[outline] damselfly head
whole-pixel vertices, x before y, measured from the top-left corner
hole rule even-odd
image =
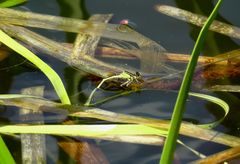
[[[135,73],[137,77],[141,77],[141,74],[138,72]]]
[[[131,32],[131,31],[136,29],[137,25],[136,27],[136,24],[131,21],[127,19],[124,19],[119,22],[119,26],[118,26],[117,30],[121,32]]]
[[[136,23],[135,23],[128,19],[124,19],[120,21],[119,24],[121,25],[125,25],[132,29],[136,29],[137,27]]]

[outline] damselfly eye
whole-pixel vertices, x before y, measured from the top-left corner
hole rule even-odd
[[[119,26],[118,26],[117,30],[121,32],[130,32],[135,29],[136,29],[136,24],[127,19],[124,19],[119,22]]]
[[[136,29],[137,27],[136,23],[133,22],[128,19],[124,19],[120,21],[119,24],[121,25],[125,25],[132,29]]]
[[[135,73],[137,77],[140,77],[142,75],[138,72]]]

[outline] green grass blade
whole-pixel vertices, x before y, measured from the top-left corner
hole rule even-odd
[[[197,64],[198,57],[203,46],[204,41],[208,31],[209,27],[215,18],[217,14],[219,8],[223,0],[219,0],[206,22],[201,30],[196,42],[196,43],[192,52],[190,62],[188,63],[186,71],[179,92],[174,109],[174,110],[171,121],[170,126],[169,132],[167,136],[166,141],[164,145],[163,150],[161,157],[160,163],[163,164],[168,164],[172,163],[175,147],[176,149],[176,143],[178,136],[180,126],[182,117],[184,110],[186,101],[188,94],[189,89],[191,84],[192,78],[196,64]]]
[[[220,106],[224,111],[224,116],[217,120],[213,122],[204,124],[196,125],[203,128],[210,129],[217,126],[218,125],[223,121],[229,112],[229,105],[224,101],[223,100],[216,97],[205,94],[197,93],[193,92],[189,92],[189,96],[192,96],[197,97],[210,102]],[[93,106],[106,102],[121,96],[125,96],[131,94],[129,93],[137,92],[133,90],[129,90],[131,91],[125,91],[118,93],[115,95],[108,97],[107,97],[92,104],[89,105]],[[142,92],[150,89],[141,89]],[[3,96],[0,95],[0,100]]]
[[[203,128],[210,129],[215,127],[221,123],[225,118],[229,112],[229,108],[230,109],[228,104],[224,101],[220,99],[219,98],[204,94],[199,93],[189,92],[189,95],[201,98],[202,99],[203,99],[218,105],[224,110],[224,116],[219,119],[215,121],[210,123],[202,124],[198,125],[198,126]]]
[[[0,137],[0,164],[15,164],[15,162],[12,156],[4,142],[1,136]]]
[[[26,48],[17,42],[6,34],[1,30],[0,31],[0,42],[4,43],[4,44],[18,53],[27,59],[39,68],[48,78],[51,82],[62,103],[65,104],[71,104],[68,96],[64,86],[60,78],[56,72],[49,66],[38,57]]]
[[[165,136],[167,132],[166,130],[163,130],[143,125],[125,124],[115,124],[101,125],[97,124],[99,125],[28,125],[11,125],[1,126],[0,129],[0,133],[19,133],[24,134],[22,133],[37,134],[48,134],[55,135],[72,136],[93,137],[97,137],[111,135],[152,135]]]
[[[7,163],[11,164],[15,164],[15,162],[12,156],[3,140],[1,136],[0,137],[0,164],[4,164]],[[11,7],[25,2],[28,0],[7,0],[5,1],[0,3],[0,8],[7,7]]]
[[[0,99],[8,99],[23,98],[32,98],[41,99],[45,99],[43,97],[30,95],[18,94],[0,94]]]
[[[27,0],[7,0],[5,1],[0,3],[0,7],[4,8],[9,7],[15,6],[20,4],[23,3],[27,2]]]

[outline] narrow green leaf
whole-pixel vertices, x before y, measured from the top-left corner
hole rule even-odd
[[[12,156],[3,140],[1,136],[0,137],[0,164],[15,164],[15,162]]]
[[[210,123],[203,124],[197,125],[203,128],[210,129],[215,127],[221,123],[225,118],[229,112],[229,105],[224,101],[220,99],[219,98],[204,94],[199,93],[189,92],[189,95],[201,98],[202,99],[203,99],[216,104],[220,106],[224,111],[225,113],[223,117],[215,121]]]
[[[196,125],[198,126],[209,129],[215,127],[221,123],[227,115],[229,111],[229,105],[224,101],[216,97],[204,94],[192,92],[189,92],[190,97],[191,96],[194,96],[205,100],[220,106],[224,111],[225,113],[223,117],[213,122],[204,124]],[[90,104],[94,106],[98,104],[103,103],[105,102],[121,96],[127,95],[131,93],[135,92],[137,91],[132,90],[128,91],[124,91],[117,94],[103,99],[96,102],[97,103]],[[141,90],[142,92],[144,91],[149,89],[143,89]],[[0,100],[2,98],[1,94],[0,96]]]
[[[41,99],[45,99],[43,97],[30,95],[18,94],[0,94],[0,99],[8,99],[23,98],[32,98]]]
[[[72,136],[93,137],[112,135],[156,135],[165,136],[167,131],[143,125],[125,124],[120,124],[122,125],[114,124],[109,124],[107,125],[31,125],[27,126],[21,125],[11,125],[1,126],[0,129],[0,133],[19,133],[24,134],[22,133],[37,134],[46,134],[57,135]]]
[[[186,71],[179,92],[174,109],[174,110],[170,124],[170,127],[169,132],[166,139],[161,157],[160,163],[163,164],[168,164],[172,163],[174,152],[176,147],[176,143],[178,136],[180,126],[181,122],[182,116],[184,112],[185,105],[192,79],[195,67],[197,63],[198,57],[203,46],[203,44],[209,28],[216,16],[219,8],[223,0],[219,0],[208,19],[207,20],[200,32],[193,50],[191,56],[190,62],[188,63]]]
[[[0,3],[0,7],[4,8],[9,7],[15,6],[23,3],[27,2],[27,0],[7,0],[5,1]]]
[[[18,53],[27,59],[39,68],[48,78],[51,82],[62,103],[65,104],[71,104],[68,96],[64,86],[60,78],[56,72],[49,66],[38,57],[26,48],[17,42],[6,34],[1,30],[0,31],[0,42],[4,43],[4,44]]]

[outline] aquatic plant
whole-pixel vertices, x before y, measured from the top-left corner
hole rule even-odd
[[[168,133],[169,125],[169,121],[129,115],[106,111],[98,108],[86,108],[79,106],[64,105],[43,99],[40,97],[21,95],[0,95],[0,103],[6,105],[11,105],[19,107],[30,107],[34,110],[40,110],[39,106],[49,107],[48,112],[53,112],[65,111],[63,119],[67,117],[73,121],[71,118],[93,118],[107,121],[109,124],[97,124],[93,121],[91,125],[87,125],[83,123],[71,125],[61,125],[65,122],[55,125],[2,125],[0,128],[0,133],[23,133],[46,134],[65,136],[76,136],[110,140],[115,141],[123,141],[125,142],[158,145],[163,144],[164,138]],[[88,29],[82,25],[81,28],[88,31],[77,35],[83,42],[79,41],[69,47],[65,47],[61,44],[36,34],[33,32],[22,27],[11,25],[0,25],[6,33],[22,40],[31,40],[27,42],[38,43],[33,46],[40,46],[42,51],[50,54],[54,54],[57,58],[77,67],[82,70],[103,78],[103,81],[96,87],[99,88],[107,80],[117,82],[116,86],[120,87],[124,83],[128,89],[132,89],[127,83],[138,80],[128,74],[120,74],[126,70],[99,61],[90,55],[97,47],[100,36],[106,36],[116,39],[123,38],[125,35],[127,41],[135,41],[140,38],[150,44],[140,45],[142,47],[146,46],[145,49],[137,49],[130,44],[127,44],[123,41],[115,41],[111,50],[112,51],[120,45],[126,45],[132,48],[127,51],[123,50],[124,48],[120,46],[120,50],[133,54],[142,50],[149,48],[148,52],[151,52],[151,48],[155,48],[156,52],[161,52],[155,44],[139,34],[133,31],[128,33],[129,28],[125,28],[126,33],[122,33],[113,28],[117,26],[107,24],[115,35],[110,35],[110,33],[101,33],[105,24],[93,22],[80,21],[86,25],[90,24],[101,28],[99,32],[97,28],[92,27]],[[229,146],[235,146],[240,143],[240,139],[236,137],[227,135],[216,131],[206,129],[214,127],[220,123],[225,117],[229,110],[228,105],[220,99],[207,95],[196,93],[189,93],[189,95],[197,97],[216,104],[225,110],[224,116],[217,121],[201,125],[196,125],[189,123],[182,123],[182,128],[180,134],[223,144]],[[106,98],[91,104],[94,105],[108,101],[119,96],[126,96],[127,94],[135,92],[135,90],[119,92],[119,94]],[[65,28],[69,26],[59,25],[69,31],[80,32],[78,26],[71,28]],[[53,20],[59,20],[55,24],[61,23],[72,22],[66,18],[63,19],[59,18]],[[38,20],[32,19],[32,25],[38,26],[36,22],[40,23],[46,21],[45,19]],[[11,10],[5,10],[6,12],[21,13],[20,16],[21,17],[22,12]],[[168,74],[177,71],[169,67]],[[49,23],[52,28],[57,29],[53,22]],[[200,157],[204,157],[201,153],[192,151]],[[79,20],[71,20],[79,25]],[[145,82],[149,82],[150,80],[144,77]],[[141,58],[141,54],[137,53],[135,55]],[[27,13],[28,15],[36,16],[35,14]],[[184,145],[180,140],[175,141]],[[15,31],[18,31],[22,36],[18,35]],[[79,44],[83,49],[78,49]],[[131,32],[135,37],[131,38]],[[92,49],[87,43],[91,43]],[[98,39],[94,42],[95,37]],[[96,92],[95,88],[92,93]],[[216,58],[216,62],[220,61]],[[181,74],[181,71],[176,72]],[[18,22],[23,23],[22,20]],[[146,89],[140,89],[143,91]],[[90,95],[90,101],[92,96]],[[188,149],[192,149],[186,146]]]
[[[187,67],[179,92],[175,105],[171,120],[169,131],[166,140],[161,157],[160,163],[163,164],[167,164],[172,163],[174,152],[176,146],[176,142],[178,135],[179,130],[181,123],[182,116],[184,112],[185,105],[192,79],[194,71],[195,68],[197,63],[198,57],[201,51],[205,39],[208,31],[208,29],[215,18],[221,5],[223,1],[224,0],[219,0],[212,12],[211,14],[202,28],[195,44],[191,55],[191,58],[187,66]]]
[[[18,53],[30,61],[40,69],[49,79],[58,95],[60,99],[63,104],[70,104],[70,101],[64,86],[61,79],[55,71],[49,66],[39,58],[26,48],[17,42],[1,30],[0,31],[0,41],[10,48]]]
[[[17,52],[26,58],[34,64],[41,70],[42,70],[52,83],[63,104],[70,104],[70,101],[64,86],[60,78],[56,72],[44,62],[30,51],[10,37],[1,30],[0,31],[0,42],[4,44],[13,50]],[[0,144],[1,150],[0,154],[1,158],[1,163],[15,163],[14,160],[6,146],[1,136],[0,137]],[[15,6],[22,3],[26,2],[26,0],[7,0],[0,3],[0,7],[8,7]],[[9,95],[10,98],[13,95]]]

